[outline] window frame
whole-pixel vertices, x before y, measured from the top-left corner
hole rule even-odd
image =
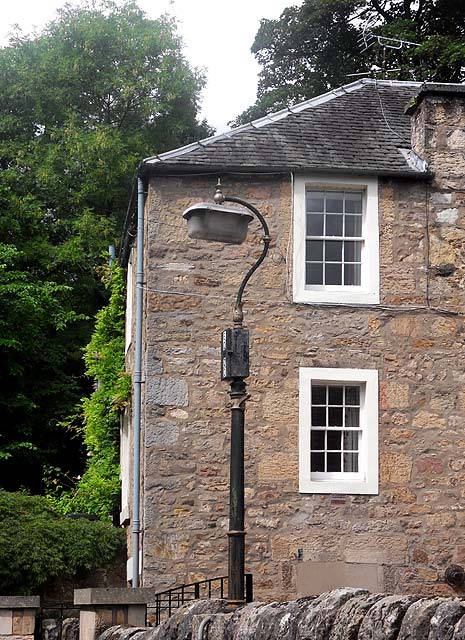
[[[318,176],[296,176],[294,182],[294,210],[293,214],[294,238],[293,281],[293,301],[301,303],[328,303],[379,304],[379,234],[378,211],[378,179],[374,177],[338,177],[326,175]],[[364,191],[362,234],[363,238],[361,276],[361,285],[307,285],[305,281],[306,253],[306,190],[347,191]]]
[[[302,367],[299,371],[299,493],[340,494],[365,494],[374,495],[378,493],[378,371],[369,369],[317,368]],[[311,437],[311,388],[313,383],[324,384],[340,383],[345,385],[355,384],[364,386],[364,391],[361,395],[360,423],[362,434],[359,455],[359,471],[356,478],[352,472],[317,472],[318,479],[315,479],[316,472],[312,474],[310,465]]]

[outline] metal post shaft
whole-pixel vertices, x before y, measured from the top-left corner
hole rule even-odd
[[[231,382],[229,394],[231,399],[231,444],[230,467],[230,510],[228,538],[229,542],[228,569],[228,606],[231,610],[245,604],[245,548],[244,513],[245,509],[244,488],[244,440],[245,404],[248,397],[244,377],[236,377]],[[266,257],[271,240],[267,223],[265,219],[255,206],[240,198],[223,195],[220,182],[218,181],[214,198],[215,203],[232,202],[245,207],[257,218],[261,225],[263,234],[263,248],[261,254],[245,275],[240,285],[237,295],[233,315],[233,323],[235,328],[243,328],[243,322],[242,297],[247,283]],[[248,363],[249,354],[247,345],[246,359]]]
[[[245,575],[245,566],[244,495],[244,439],[245,405],[247,398],[246,385],[243,379],[232,380],[230,387],[231,407],[231,444],[230,467],[230,513],[228,537],[229,542],[228,571],[228,604],[232,609],[245,603],[244,587]]]

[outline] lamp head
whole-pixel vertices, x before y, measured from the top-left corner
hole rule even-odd
[[[219,189],[215,195],[215,203],[198,203],[191,206],[183,213],[183,218],[187,219],[188,229],[188,234],[190,238],[234,244],[241,244],[245,240],[247,233],[248,225],[253,218],[252,214],[242,211],[235,207],[226,206],[216,203],[221,199],[217,196]],[[222,201],[224,201],[224,197],[221,193]]]

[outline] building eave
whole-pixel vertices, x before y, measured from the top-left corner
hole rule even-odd
[[[411,169],[374,170],[370,168],[358,168],[339,166],[288,166],[276,167],[237,165],[212,165],[194,166],[190,164],[180,164],[158,166],[154,172],[144,166],[142,170],[144,177],[154,176],[167,177],[193,177],[198,176],[221,175],[249,176],[247,175],[264,176],[288,175],[292,173],[310,174],[317,173],[329,173],[337,175],[359,175],[421,179],[427,179],[431,175],[428,170],[423,171]]]

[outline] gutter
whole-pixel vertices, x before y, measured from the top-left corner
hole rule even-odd
[[[395,179],[400,178],[405,179],[428,179],[432,176],[428,171],[417,168],[404,168],[395,170],[372,168],[349,167],[341,165],[316,166],[302,165],[269,166],[261,165],[254,166],[223,164],[213,164],[209,165],[173,163],[164,162],[159,164],[145,165],[143,175],[157,175],[162,177],[205,176],[213,175],[217,177],[220,173],[221,177],[228,175],[235,176],[254,176],[287,175],[291,172],[298,174],[331,174],[344,176],[349,175],[377,176]]]

